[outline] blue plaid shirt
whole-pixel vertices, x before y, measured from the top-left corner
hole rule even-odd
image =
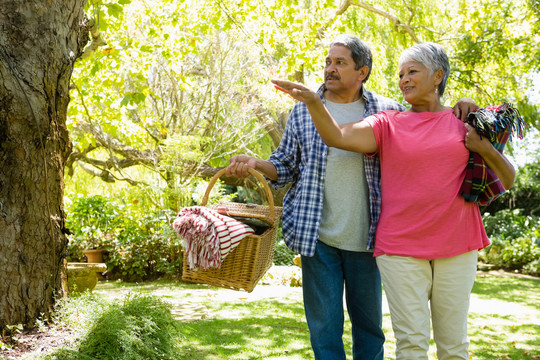
[[[294,107],[288,119],[280,145],[272,154],[269,159],[275,166],[277,170],[278,180],[269,182],[276,188],[283,187],[289,183],[293,183],[284,198],[282,228],[286,244],[293,251],[305,256],[313,256],[318,238],[323,205],[323,197],[327,152],[327,147],[320,137],[315,127],[305,104],[299,102]],[[373,249],[375,232],[380,214],[381,201],[379,156],[364,158],[365,168],[365,173],[369,187],[371,220],[367,250]],[[363,88],[362,96],[365,101],[365,112],[363,118],[384,110],[406,110],[403,106],[393,100],[371,93]],[[323,84],[317,92],[322,99],[325,88]]]

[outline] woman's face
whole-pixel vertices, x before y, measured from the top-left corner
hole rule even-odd
[[[438,97],[436,90],[440,81],[437,81],[437,72],[431,74],[431,70],[418,61],[410,60],[401,64],[399,71],[399,87],[403,94],[405,100],[410,104],[421,103],[433,99],[434,95],[437,99]]]

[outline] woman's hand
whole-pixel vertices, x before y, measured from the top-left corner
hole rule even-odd
[[[480,137],[475,128],[465,122],[465,127],[467,131],[465,138],[465,146],[469,151],[478,153],[482,156],[487,152],[491,150],[493,147],[490,141],[485,137]]]
[[[288,81],[284,80],[271,80],[275,87],[277,89],[288,94],[296,100],[303,102],[307,105],[311,104],[321,100],[318,94],[305,86],[301,84]]]
[[[493,146],[489,140],[485,137],[481,138],[474,128],[468,124],[465,124],[467,131],[465,138],[465,145],[468,150],[479,154],[484,160],[490,169],[494,171],[499,178],[504,188],[507,190],[511,188],[514,182],[515,176],[515,170],[513,166],[507,158],[497,150]]]
[[[301,84],[280,80],[272,80],[278,90],[285,92],[297,100],[306,104],[312,120],[319,134],[326,145],[340,149],[362,153],[369,153],[377,151],[377,145],[374,133],[370,125],[366,122],[361,121],[349,123],[341,126],[334,120],[324,105],[318,94]],[[358,120],[362,118],[359,113]]]

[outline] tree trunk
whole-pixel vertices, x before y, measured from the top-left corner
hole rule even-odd
[[[62,295],[61,277],[67,242],[64,231],[63,188],[64,163],[72,148],[66,126],[66,113],[69,100],[69,83],[75,61],[88,39],[88,31],[84,15],[85,0],[64,1],[58,0],[0,0],[0,268],[2,272],[0,284],[0,330],[11,324],[33,325],[36,319],[50,315],[55,298]]]

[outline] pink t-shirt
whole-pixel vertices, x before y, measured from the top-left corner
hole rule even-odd
[[[463,123],[449,110],[437,113],[420,113],[389,111],[382,112],[364,119],[372,126],[378,146],[378,151],[381,161],[381,179],[382,201],[381,214],[377,229],[374,255],[397,255],[428,259],[453,257],[477,249],[485,248],[489,243],[477,204],[465,202],[459,191],[464,178],[469,152],[464,146],[465,128]]]

